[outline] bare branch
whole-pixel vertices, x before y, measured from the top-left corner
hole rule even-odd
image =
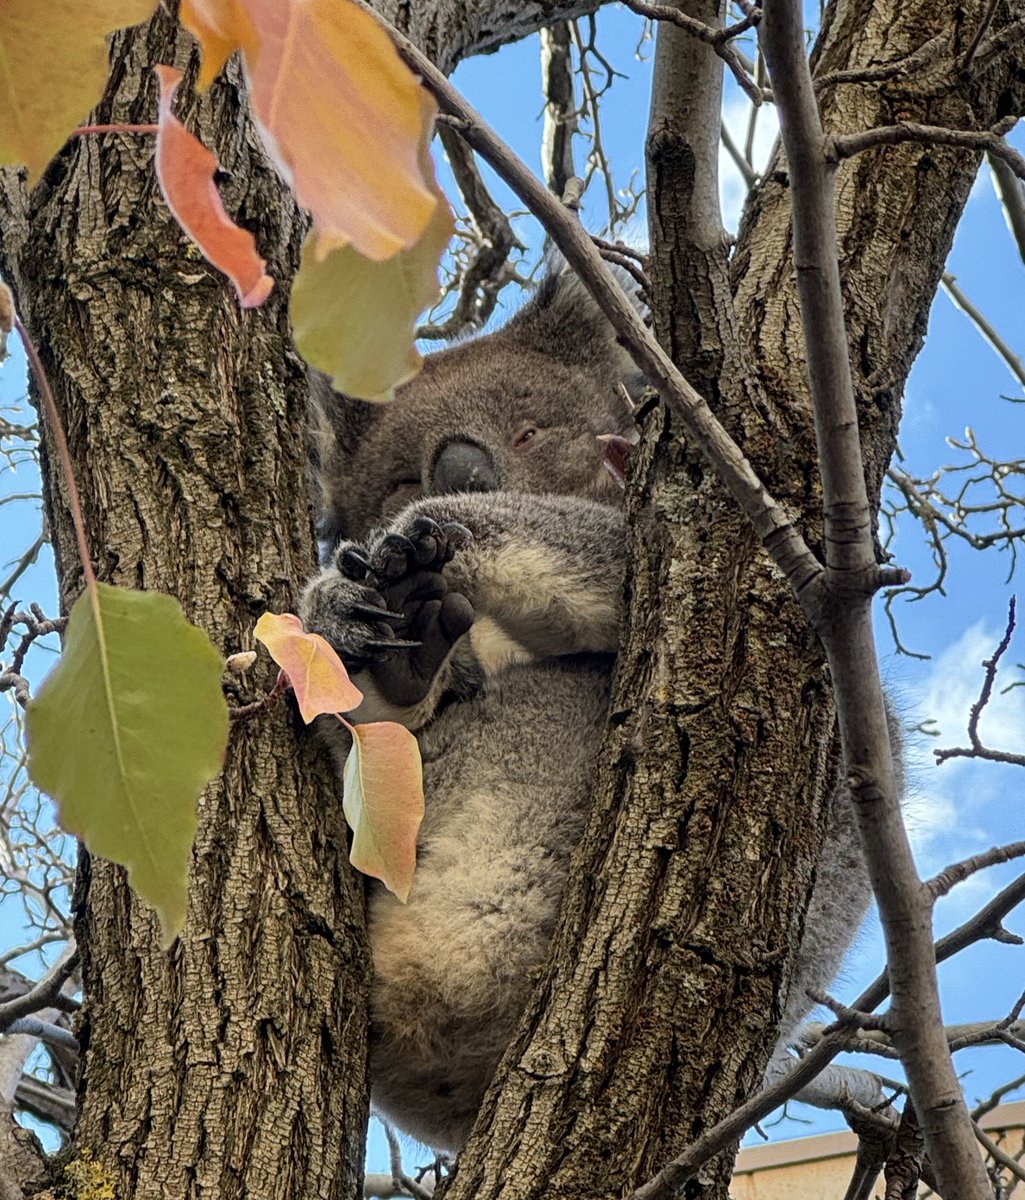
[[[984,746],[979,736],[978,729],[979,720],[990,700],[1001,658],[1008,648],[1015,628],[1016,599],[1012,596],[1009,603],[1008,619],[1004,634],[994,654],[982,664],[985,669],[984,679],[978,699],[970,710],[968,725],[970,748],[951,748],[933,751],[938,765],[950,759],[961,757],[976,758],[1025,766],[1025,755],[994,750]]]
[[[48,1044],[78,1052],[80,1048],[77,1038],[68,1030],[52,1023],[33,1016],[25,1016],[12,1021],[4,1030],[5,1034],[30,1036]]]
[[[955,276],[948,272],[944,272],[942,278],[943,286],[958,307],[965,312],[997,353],[1003,359],[1020,383],[1025,387],[1025,365],[1020,356],[1015,353],[977,306],[969,299],[958,285]]]
[[[754,105],[760,105],[764,99],[771,98],[764,95],[763,91],[751,78],[742,59],[729,40],[758,22],[761,16],[753,13],[733,27],[721,29],[709,25],[669,5],[648,3],[644,0],[624,0],[625,5],[633,11],[650,19],[670,22],[712,47],[725,63],[738,84]]]
[[[1025,179],[1025,157],[1005,141],[1005,135],[1016,122],[1016,118],[1007,118],[989,131],[956,130],[947,127],[926,125],[913,122],[903,122],[890,126],[883,126],[857,133],[832,135],[826,142],[826,155],[835,162],[878,147],[910,143],[951,146],[980,153],[985,152],[1005,162],[1019,178]]]
[[[977,1122],[973,1121],[973,1128],[979,1142],[993,1159],[1010,1172],[1019,1180],[1025,1182],[1025,1167],[1014,1158],[1008,1154],[992,1139],[988,1135]]]
[[[431,1200],[432,1193],[418,1183],[406,1174],[403,1167],[401,1148],[396,1132],[388,1122],[381,1120],[389,1147],[390,1161],[393,1180],[397,1188],[401,1188],[403,1193],[413,1197],[417,1200]]]
[[[753,168],[748,160],[734,141],[724,122],[721,127],[721,140],[731,159],[744,179],[749,190],[759,181],[759,175]],[[754,108],[751,112],[757,112]]]
[[[995,1089],[987,1099],[979,1103],[970,1113],[973,1120],[977,1121],[998,1106],[1007,1095],[1021,1088],[1025,1083],[1025,1073],[1015,1079],[1008,1082]]]
[[[573,137],[576,130],[576,97],[570,45],[571,35],[568,23],[560,22],[541,30],[540,36],[543,92],[545,97],[544,122],[542,137],[542,159],[546,182],[555,195],[562,196],[569,180],[576,175],[573,156]]]
[[[501,289],[517,277],[508,262],[512,249],[522,248],[503,209],[492,198],[476,165],[473,153],[454,129],[440,122],[438,133],[472,222],[470,241],[476,248],[453,285],[459,288],[458,300],[452,314],[444,322],[423,324],[417,330],[417,337],[426,340],[449,340],[465,332],[481,328],[494,312]]]
[[[761,42],[779,114],[790,182],[795,263],[822,478],[827,573],[823,595],[831,595],[836,610],[811,616],[824,642],[832,674],[848,780],[893,970],[892,1027],[942,1192],[986,1200],[990,1190],[975,1148],[964,1102],[942,1031],[934,949],[927,914],[932,899],[918,877],[900,812],[867,595],[858,596],[857,577],[874,571],[875,554],[850,367],[839,272],[832,162],[815,98],[805,46],[801,0],[766,0]]]
[[[930,880],[926,881],[926,886],[936,898],[946,895],[952,888],[978,871],[1025,855],[1025,841],[1019,841],[999,847],[995,847],[986,852],[949,866]]]
[[[23,1075],[17,1086],[15,1097],[17,1105],[40,1120],[55,1125],[66,1137],[73,1131],[77,1115],[76,1095],[69,1089],[46,1083],[28,1075]]]
[[[1025,264],[1025,186],[1003,158],[987,154],[987,161],[992,171],[999,196],[1020,256]]]
[[[76,949],[69,948],[32,988],[22,995],[0,1004],[0,1032],[6,1032],[16,1020],[30,1015],[53,1004],[64,985],[78,967],[78,954]]]

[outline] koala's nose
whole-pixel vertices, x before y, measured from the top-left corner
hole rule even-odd
[[[490,455],[478,444],[465,441],[450,441],[442,449],[435,462],[430,481],[430,494],[443,495],[456,492],[486,492],[498,489],[498,478]]]

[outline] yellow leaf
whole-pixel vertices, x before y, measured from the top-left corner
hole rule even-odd
[[[110,72],[105,36],[117,29],[147,20],[157,8],[156,0],[16,0],[4,0],[0,7],[0,136],[0,165],[26,164],[31,177],[43,169],[102,96]]]
[[[392,722],[378,722],[352,726],[345,722],[354,738],[344,771],[343,811],[354,835],[349,859],[358,870],[379,879],[404,904],[408,898],[416,863],[416,839],[424,813],[421,757],[415,737],[409,730]]]
[[[453,221],[449,207],[435,180],[426,139],[420,154],[425,175],[438,198],[438,208],[418,244],[384,262],[375,262],[346,247],[322,254],[319,229],[307,237],[289,302],[295,345],[306,361],[332,377],[334,389],[358,399],[388,400],[397,386],[419,371],[420,357],[414,346],[416,319],[438,297],[437,265],[452,235]]]
[[[305,632],[301,621],[296,615],[264,613],[256,624],[253,635],[265,645],[274,660],[285,673],[293,689],[304,721],[308,723],[320,714],[352,711],[363,701],[363,695],[351,681],[345,668],[335,651],[321,635]]]
[[[182,0],[179,11],[180,22],[199,40],[202,51],[202,63],[197,85],[201,91],[210,85],[232,53],[243,48],[253,49],[258,38],[247,13],[244,0]]]

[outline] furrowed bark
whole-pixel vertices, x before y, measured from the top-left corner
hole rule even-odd
[[[153,913],[131,896],[121,869],[83,855],[76,898],[85,998],[81,1111],[72,1160],[87,1156],[118,1197],[355,1197],[361,1185],[367,1103],[365,1081],[368,956],[362,926],[362,884],[349,869],[335,780],[282,703],[262,717],[233,726],[224,772],[200,800],[187,927],[170,952],[160,951]],[[159,198],[153,175],[153,138],[112,135],[74,139],[28,196],[12,172],[4,176],[1,261],[40,350],[63,415],[100,577],[116,584],[170,592],[224,653],[252,645],[252,623],[266,609],[295,609],[297,592],[316,560],[306,488],[305,370],[290,348],[282,286],[262,310],[241,312],[229,283],[199,259]],[[296,265],[304,220],[254,148],[235,71],[199,102],[183,88],[183,116],[196,122],[230,177],[227,208],[254,224],[275,278],[287,282]],[[113,85],[97,116],[104,121],[150,121],[156,109],[155,61],[196,69],[190,39],[161,14],[148,29],[115,39]],[[65,611],[81,587],[63,480],[46,460],[48,504]],[[266,661],[253,671],[255,693],[270,688],[276,672]]]

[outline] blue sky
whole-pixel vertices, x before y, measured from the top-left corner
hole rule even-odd
[[[924,661],[896,654],[885,620],[878,624],[878,640],[887,681],[908,726],[934,720],[939,738],[911,735],[909,752],[911,779],[910,824],[922,874],[930,874],[965,856],[1025,835],[1021,769],[964,762],[932,765],[933,745],[963,744],[968,711],[982,680],[980,661],[991,653],[1003,631],[1009,597],[1022,575],[1008,581],[1009,556],[952,545],[947,593],[897,607],[902,638],[908,646],[932,656]],[[1025,458],[1024,409],[1001,396],[1022,395],[1019,383],[950,299],[941,291],[933,305],[927,341],[908,382],[900,441],[908,470],[921,475],[964,458],[946,442],[972,426],[982,447],[1001,458]],[[984,167],[972,194],[947,268],[1020,354],[1025,353],[1025,272],[1004,221],[988,172]],[[533,40],[461,65],[453,81],[532,166],[539,167],[541,92],[537,42]],[[603,106],[603,138],[623,185],[642,161],[651,65],[635,57],[643,22],[617,7],[600,17],[598,45],[623,77],[616,80]],[[1025,950],[987,942],[940,968],[947,1021],[977,1020],[1002,1016],[1018,996],[1025,976]],[[1011,1051],[983,1048],[957,1055],[969,1101],[986,1096],[1000,1083],[1025,1070],[1025,1063]],[[936,920],[939,934],[964,920],[1017,873],[1013,864],[974,877],[938,905]],[[985,739],[1002,748],[1021,750],[1025,716],[1024,687],[995,697],[981,725]],[[0,505],[0,579],[34,533],[38,519],[35,501]],[[879,928],[871,921],[834,993],[849,1000],[882,964]],[[920,531],[911,522],[900,527],[892,550],[917,579],[927,579],[931,564]],[[54,609],[56,596],[47,556],[19,582],[16,597]],[[735,226],[744,190],[738,172],[722,155],[722,194],[727,225]],[[24,365],[17,352],[0,371],[0,403],[9,404],[24,394]],[[814,1122],[809,1127],[787,1121],[770,1131],[775,1139],[842,1127],[840,1117],[794,1109]],[[729,87],[725,119],[742,141],[746,122],[746,100]],[[39,488],[28,474],[0,471],[0,496]],[[13,906],[0,904],[0,954],[17,940]],[[771,111],[760,116],[756,148],[767,155],[774,131]],[[1007,654],[1006,682],[1022,678],[1023,641]],[[603,205],[587,196],[583,220],[594,229],[604,224]],[[521,218],[516,228],[532,247],[541,243],[532,219]],[[384,1169],[383,1140],[372,1129],[372,1166]],[[1025,936],[1025,916],[1012,914],[1007,926]],[[513,207],[508,192],[496,185],[496,197]],[[894,1063],[879,1068],[892,1075]]]

